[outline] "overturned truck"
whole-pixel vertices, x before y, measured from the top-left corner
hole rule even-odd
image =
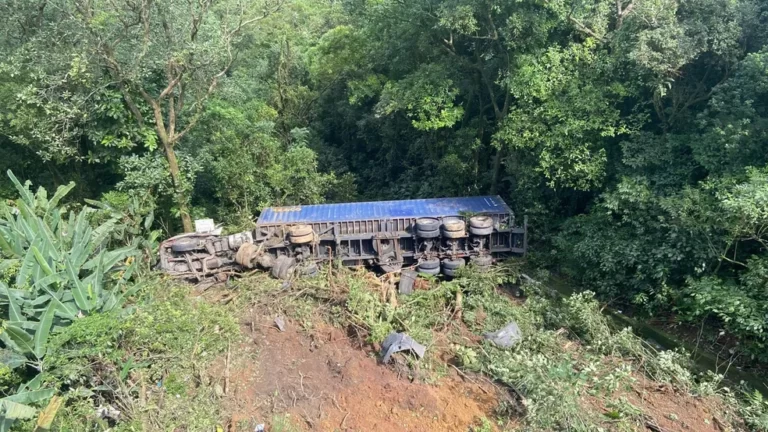
[[[160,268],[173,276],[200,281],[213,277],[223,281],[232,275],[258,268],[270,271],[277,278],[285,279],[297,272],[308,275],[317,273],[319,263],[337,260],[348,266],[368,266],[386,273],[397,271],[404,267],[416,266],[419,272],[433,275],[442,274],[450,276],[469,262],[479,267],[488,267],[496,260],[515,255],[524,255],[527,247],[527,223],[517,224],[514,215],[504,201],[498,196],[447,198],[332,204],[266,208],[261,214],[253,230],[224,236],[209,231],[184,234],[166,240],[160,247]]]

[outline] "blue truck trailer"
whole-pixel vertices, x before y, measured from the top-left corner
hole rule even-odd
[[[348,266],[367,266],[383,272],[394,272],[406,267],[414,267],[421,273],[453,276],[458,269],[469,263],[482,267],[490,266],[496,260],[511,256],[525,254],[527,247],[527,221],[520,223],[505,202],[498,196],[444,198],[329,204],[267,208],[261,214],[252,230],[225,236],[207,232],[197,232],[174,237],[163,242],[160,249],[160,268],[175,276],[199,280],[214,277],[223,280],[231,275],[257,268],[271,271],[276,278],[287,278],[296,273],[313,274],[320,263],[337,260]]]

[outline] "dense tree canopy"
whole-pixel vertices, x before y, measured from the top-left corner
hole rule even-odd
[[[125,202],[126,196],[149,196],[159,216],[156,223],[170,233],[189,228],[191,218],[206,214],[242,227],[267,205],[366,199],[382,199],[498,193],[519,213],[530,216],[533,258],[608,298],[648,313],[674,313],[686,319],[705,319],[741,338],[764,361],[768,327],[768,48],[768,4],[759,0],[286,0],[282,1],[10,0],[0,4],[0,136],[1,166],[50,187],[77,179],[79,196]],[[10,197],[14,189],[2,183],[0,195]]]

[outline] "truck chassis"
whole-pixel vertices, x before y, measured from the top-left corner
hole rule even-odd
[[[388,273],[415,265],[420,273],[452,275],[468,262],[480,267],[490,266],[496,260],[525,253],[527,248],[527,220],[521,226],[515,225],[514,215],[499,197],[470,197],[447,199],[415,200],[354,204],[355,208],[345,208],[348,204],[271,208],[265,210],[253,230],[225,236],[203,233],[184,234],[164,241],[160,247],[160,269],[174,276],[199,281],[213,277],[219,280],[256,268],[268,270],[277,278],[286,279],[296,272],[309,275],[316,273],[318,264],[338,259],[346,266],[366,266]]]

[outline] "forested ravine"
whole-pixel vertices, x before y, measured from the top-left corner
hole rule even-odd
[[[152,213],[146,229],[162,230],[163,237],[190,229],[192,219],[211,216],[231,230],[247,227],[266,206],[349,201],[499,194],[519,216],[529,216],[531,250],[526,264],[568,276],[578,289],[594,291],[600,300],[635,313],[708,329],[709,333],[730,341],[745,365],[764,368],[768,361],[768,5],[764,0],[238,0],[162,1],[4,0],[0,8],[0,169],[52,190],[73,181],[77,184],[65,201],[96,200],[141,219]],[[0,180],[0,199],[15,199],[18,191],[4,174]]]

